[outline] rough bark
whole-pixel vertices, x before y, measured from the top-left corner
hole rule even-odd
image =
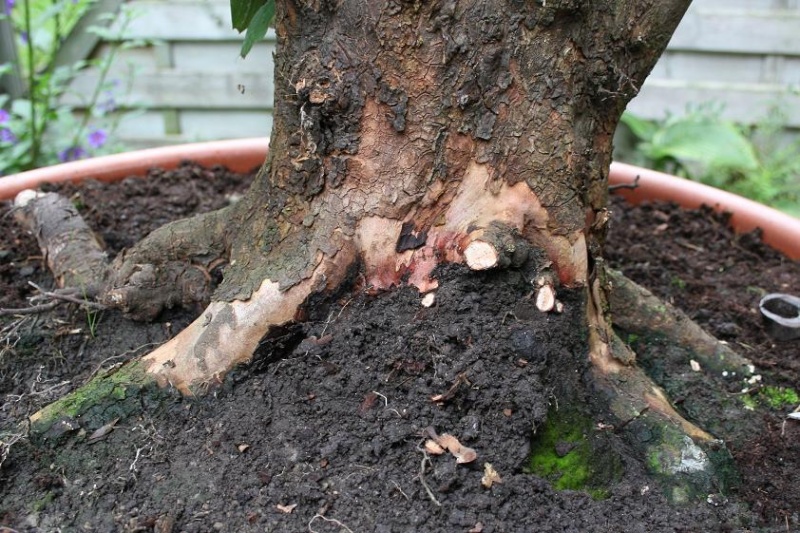
[[[58,287],[73,289],[86,298],[93,298],[101,293],[108,275],[108,259],[100,238],[91,231],[74,206],[69,200],[53,193],[39,193],[32,191],[25,191],[15,198],[16,219],[37,237],[48,267],[53,274]]]

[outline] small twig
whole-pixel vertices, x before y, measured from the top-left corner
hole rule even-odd
[[[331,311],[328,316],[325,323],[323,328],[320,334],[320,338],[324,336],[331,321],[333,316],[333,311]]]
[[[380,397],[384,400],[385,406],[387,409],[388,407],[388,398],[384,395],[376,391],[372,391],[374,394]]]
[[[0,308],[0,316],[17,315],[25,315],[38,314],[49,311],[57,307],[64,302],[56,301],[52,301],[47,303],[23,308]]]
[[[70,295],[75,292],[70,290],[64,291],[46,291],[30,280],[28,284],[40,291],[43,296],[58,300],[62,300],[68,302],[77,304],[86,307],[100,310],[104,310],[108,309],[108,306],[95,302],[92,302],[86,299],[77,298]]]
[[[353,298],[349,298],[351,299],[348,299],[339,311],[339,312],[337,315],[337,319],[340,318],[343,312],[347,307],[353,300]]]
[[[140,350],[157,346],[163,344],[163,342],[158,342],[156,343],[147,343],[117,355],[111,356],[101,361],[88,377],[85,379],[84,384],[90,382],[101,369],[105,364],[114,359],[122,358],[132,354],[134,354]]]
[[[0,441],[0,467],[4,463],[8,456],[10,452],[11,447],[18,442],[22,440],[26,436],[22,433],[14,433],[16,434],[3,435]]]
[[[676,242],[678,245],[691,250],[704,253],[706,251],[701,247],[693,244],[682,240],[677,240],[676,238]]]
[[[395,481],[392,480],[392,482],[396,488],[406,499],[406,500],[410,501],[410,499],[402,489],[399,484]]]
[[[417,446],[417,450],[421,452],[424,455],[420,464],[420,469],[419,473],[417,477],[419,478],[421,483],[426,491],[429,497],[437,506],[441,507],[441,503],[437,500],[431,489],[424,478],[424,474],[426,462],[432,465],[430,458],[427,452],[419,446]]]
[[[71,380],[65,380],[58,383],[40,391],[33,391],[28,394],[30,396],[45,396],[55,390],[66,386],[71,384]]]
[[[135,475],[136,469],[136,464],[138,461],[140,456],[143,449],[143,448],[144,447],[140,448],[136,447],[136,453],[135,457],[133,461],[129,466],[129,471],[133,472]]]
[[[634,179],[633,183],[626,183],[622,184],[610,185],[608,187],[609,192],[613,192],[619,190],[627,189],[634,190],[639,187],[640,175],[636,175],[635,179]]]
[[[348,527],[340,521],[335,519],[330,519],[320,514],[315,514],[312,518],[308,523],[308,529],[310,533],[318,533],[310,525],[318,518],[319,518],[327,522],[333,523],[344,529],[350,533],[354,532]]]

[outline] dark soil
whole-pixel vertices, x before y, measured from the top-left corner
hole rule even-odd
[[[23,437],[13,445],[0,470],[0,524],[21,531],[246,531],[329,532],[718,531],[800,531],[800,493],[795,482],[800,464],[800,423],[783,418],[796,404],[770,408],[764,389],[742,394],[742,378],[691,371],[687,355],[654,339],[627,339],[638,351],[642,365],[672,394],[678,408],[728,442],[743,482],[730,493],[689,507],[671,507],[624,439],[600,426],[590,426],[585,435],[618,466],[617,478],[603,498],[593,499],[586,491],[554,491],[549,480],[525,472],[533,428],[540,428],[564,399],[584,403],[578,392],[585,365],[584,333],[572,329],[582,311],[579,296],[563,293],[564,315],[532,313],[524,274],[514,271],[477,275],[454,267],[441,269],[435,306],[424,309],[415,290],[403,289],[374,297],[356,293],[311,310],[309,323],[293,328],[262,348],[255,363],[239,370],[209,398],[195,399],[172,397],[157,408],[119,422],[105,438],[89,444],[90,427],[74,433],[60,447],[36,446]],[[757,300],[766,292],[798,292],[800,264],[782,258],[752,235],[733,236],[722,217],[707,211],[685,212],[668,205],[632,207],[617,203],[607,256],[613,265],[685,311],[717,336],[728,341],[757,364],[763,384],[797,388],[800,381],[800,341],[775,343],[766,335],[757,312]],[[152,324],[133,324],[111,311],[96,315],[66,306],[41,316],[0,316],[0,426],[4,443],[15,439],[16,423],[104,369],[141,354],[171,336],[193,318],[193,312],[174,311]],[[174,172],[154,172],[150,180],[129,180],[114,187],[95,183],[65,189],[115,254],[167,220],[220,207],[246,188],[249,177],[185,166]],[[33,238],[20,232],[5,206],[0,213],[0,308],[23,308],[37,291],[27,282],[52,287]],[[425,456],[421,449],[428,428],[454,435],[479,453],[476,462],[458,466],[451,456]],[[480,484],[487,461],[503,480],[488,489]],[[570,443],[558,442],[559,453],[568,454]],[[745,400],[755,409],[742,417]],[[445,401],[433,402],[430,397],[447,393]]]

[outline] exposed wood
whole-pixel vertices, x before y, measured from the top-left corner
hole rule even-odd
[[[500,262],[500,254],[496,248],[488,242],[482,241],[473,241],[467,247],[464,252],[465,261],[469,268],[473,270],[488,270],[499,266]]]
[[[555,288],[556,282],[552,273],[545,271],[537,276],[533,283],[536,293],[535,300],[535,304],[538,310],[542,312],[549,312],[555,310],[560,313],[563,309],[563,305],[559,306],[560,302],[557,302]]]
[[[538,310],[542,312],[548,312],[553,310],[556,307],[555,292],[552,286],[548,285],[543,285],[537,289],[535,303]]]
[[[435,292],[430,292],[426,294],[425,294],[421,300],[421,305],[424,307],[428,307],[428,308],[433,306],[435,302],[435,296],[436,298]]]
[[[465,262],[472,270],[485,270],[495,268],[504,268],[510,266],[519,266],[527,260],[530,246],[510,227],[505,224],[496,222],[491,224],[486,228],[471,232],[468,238],[469,242],[464,251]]]

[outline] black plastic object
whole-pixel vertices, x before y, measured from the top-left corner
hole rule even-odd
[[[773,338],[780,341],[791,340],[800,338],[800,298],[792,295],[777,293],[773,293],[763,297],[759,303],[759,308],[764,320],[767,331]]]

